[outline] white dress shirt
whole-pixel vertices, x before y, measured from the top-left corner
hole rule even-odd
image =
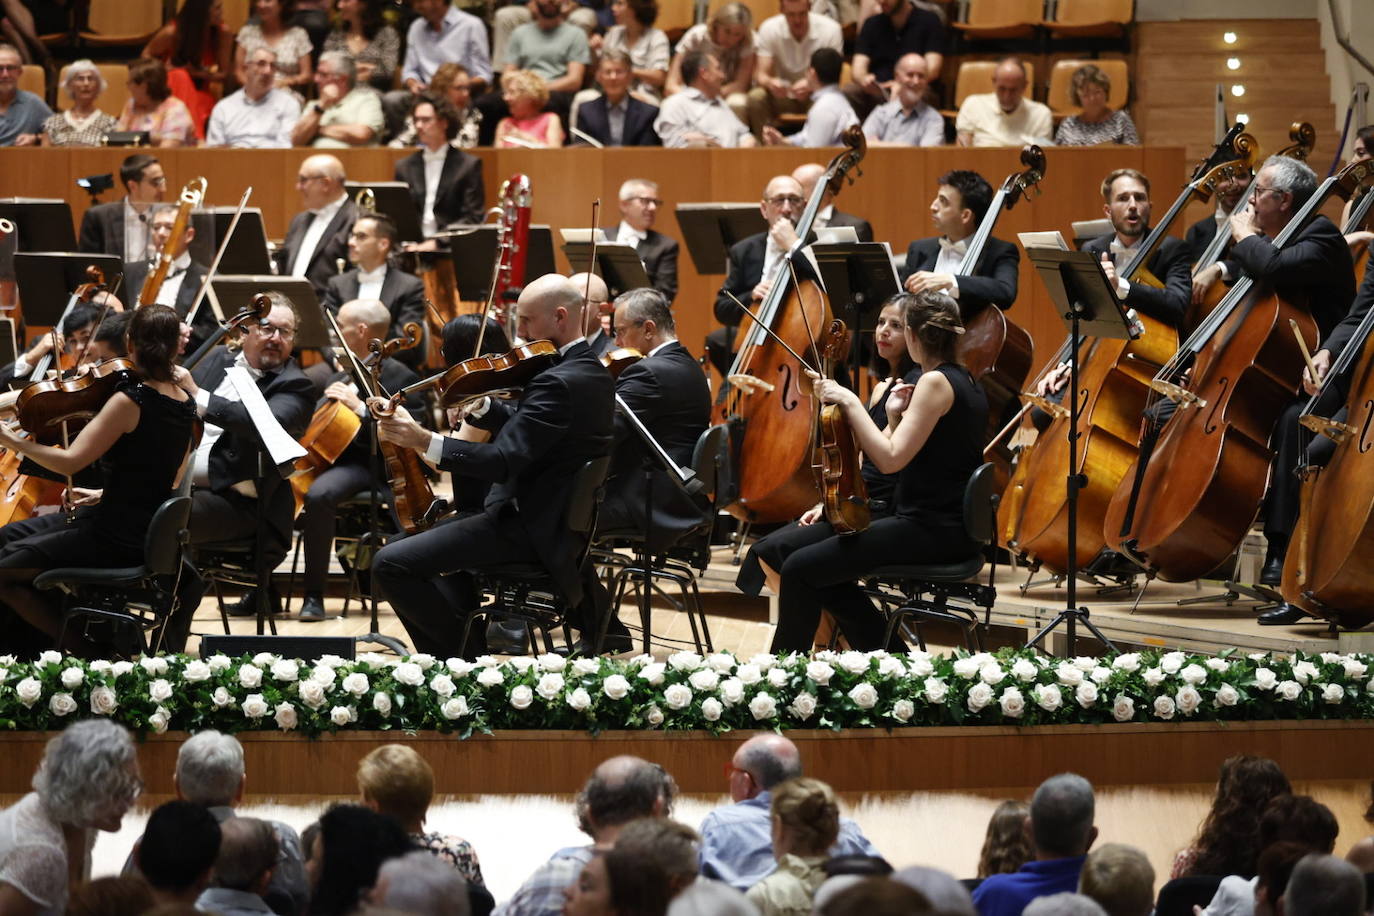
[[[123,208],[124,244],[124,258],[126,262],[143,260],[148,257],[150,238],[150,227],[149,218],[151,207],[147,208],[141,213],[137,211],[126,197]]]
[[[380,300],[381,292],[387,273],[387,267],[385,263],[373,271],[365,271],[359,266],[358,271],[359,288],[357,298],[364,300]]]
[[[311,260],[330,222],[347,200],[347,194],[343,193],[339,198],[319,209],[312,211],[314,218],[307,228],[289,275],[297,277],[305,277]]]
[[[638,245],[647,240],[647,232],[636,229],[623,220],[619,225],[616,235],[615,240],[621,243],[629,244],[637,249]]]
[[[209,462],[212,449],[224,432],[223,428],[211,422],[205,422],[202,436],[192,463],[192,483],[198,486],[208,487],[210,483],[209,474]],[[240,401],[237,391],[227,373],[212,394],[231,401]],[[197,412],[203,418],[208,406],[212,392],[200,387],[195,398]],[[245,368],[255,381],[263,376],[263,372],[250,366],[241,351],[234,361],[234,366]],[[239,481],[232,487],[246,496],[255,497],[256,491],[251,481]]]
[[[434,207],[443,167],[448,155],[449,147],[446,143],[437,150],[422,149],[425,179],[425,196],[421,227],[423,235],[427,237],[435,235],[438,230],[437,220],[434,214]]]
[[[156,303],[174,308],[181,287],[186,277],[191,261],[189,252],[183,251],[180,256],[174,259],[156,297]],[[155,265],[150,265],[150,270],[156,269]]]

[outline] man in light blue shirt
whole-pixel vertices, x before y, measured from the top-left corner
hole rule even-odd
[[[827,46],[813,52],[807,74],[807,80],[811,87],[811,104],[803,129],[790,137],[782,135],[773,125],[764,125],[763,138],[767,145],[791,145],[808,148],[842,146],[841,137],[846,129],[859,123],[853,108],[838,86],[843,63],[841,53]]]
[[[734,804],[715,809],[703,821],[700,832],[699,862],[701,874],[727,883],[739,890],[745,890],[773,871],[777,864],[772,850],[771,789],[782,782],[802,775],[801,761],[795,744],[780,735],[769,733],[750,738],[735,752],[730,765],[729,788]],[[879,856],[876,850],[852,820],[841,817],[838,841],[830,851],[832,856]]]
[[[17,49],[10,44],[0,43],[0,146],[36,146],[45,121],[51,116],[52,112],[42,99],[32,93],[17,88],[23,67],[22,59]]]
[[[417,95],[427,89],[429,82],[440,65],[446,62],[454,62],[462,65],[474,83],[491,84],[492,76],[486,28],[482,21],[475,16],[452,7],[449,0],[409,0],[418,17],[408,29],[402,72],[403,88],[386,93],[383,102],[387,133],[392,136],[400,131]]]
[[[871,146],[935,146],[945,144],[945,121],[938,111],[925,102],[927,87],[927,64],[923,55],[912,53],[901,57],[894,68],[895,94],[891,100],[875,108],[864,122],[864,132]]]
[[[215,863],[212,885],[201,892],[196,901],[196,909],[228,916],[272,916],[273,912],[264,899],[278,860],[279,846],[276,834],[270,823],[254,818],[232,817],[220,823],[221,844]]]

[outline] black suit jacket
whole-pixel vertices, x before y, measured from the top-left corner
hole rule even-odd
[[[523,397],[514,409],[507,402],[493,401],[485,416],[474,421],[475,426],[495,432],[491,442],[477,443],[445,438],[440,469],[493,482],[483,511],[514,537],[527,540],[570,604],[580,603],[582,590],[577,562],[585,545],[568,542],[566,523],[569,489],[574,475],[590,460],[609,454],[612,440],[614,382],[584,342],[577,342],[558,363],[540,373],[525,388]]]
[[[434,202],[434,215],[440,230],[453,223],[474,224],[483,222],[485,202],[481,159],[450,146],[444,161]],[[418,152],[396,162],[394,169],[395,180],[404,182],[408,185],[418,213],[422,218],[427,191],[423,152]]]
[[[629,96],[628,100],[621,146],[660,146],[663,142],[652,128],[659,112],[659,108]],[[609,121],[608,106],[604,95],[598,95],[595,99],[585,102],[578,106],[576,129],[594,138],[604,146],[612,146]]]
[[[644,266],[652,287],[662,293],[672,305],[678,290],[678,262],[680,247],[677,241],[650,228],[645,239],[636,246],[636,250]],[[607,238],[615,239],[619,228],[619,224],[604,229]]]
[[[753,310],[755,306],[751,304],[752,291],[762,278],[766,252],[768,233],[762,232],[744,239],[732,246],[729,251],[727,276],[714,304],[714,313],[717,320],[728,326],[738,326],[743,316],[741,309],[727,294],[731,294]],[[793,262],[799,279],[816,279],[815,273],[808,258],[800,252]],[[780,278],[787,273],[785,265],[779,272]]]
[[[1125,302],[1126,306],[1176,328],[1181,328],[1191,300],[1191,260],[1186,243],[1174,237],[1166,237],[1147,262],[1146,269],[1166,285],[1161,289],[1139,283],[1131,283]],[[1082,249],[1099,258],[1103,252],[1109,252],[1115,232],[1086,242]],[[1119,271],[1126,266],[1124,262],[1115,262]]]
[[[1004,310],[1011,308],[1017,296],[1019,268],[1019,251],[1015,245],[990,236],[972,275],[960,277],[958,281],[960,312],[966,322],[991,303]],[[938,236],[910,242],[900,280],[904,283],[914,272],[934,270],[940,249]]]
[[[192,260],[180,287],[173,306],[178,316],[185,320],[207,272],[207,268]],[[218,330],[218,323],[208,302],[202,301],[200,309],[192,326],[191,336],[186,348],[187,354],[191,353]],[[150,262],[145,259],[124,264],[124,287],[130,307],[135,302],[147,278]]]
[[[842,227],[846,226],[854,228],[860,242],[873,242],[873,231],[871,225],[868,221],[853,215],[834,209],[826,228]]]
[[[388,308],[392,316],[391,333],[392,337],[401,336],[404,323],[415,322],[426,328],[424,284],[420,279],[393,266],[388,266],[380,293],[380,299]],[[343,304],[358,298],[359,288],[358,269],[354,268],[329,278],[321,303],[336,315]],[[398,352],[397,357],[401,362],[413,367],[420,365],[428,350],[424,345]]]
[[[611,350],[615,349],[615,340],[613,335],[605,333],[599,329],[585,339],[593,356],[599,358]]]
[[[78,251],[85,253],[101,253],[114,255],[126,260],[141,253],[126,253],[123,217],[124,200],[114,202],[98,204],[88,209],[83,216],[78,237]]]
[[[1370,269],[1374,262],[1373,257],[1367,263],[1362,282],[1347,315],[1322,341],[1321,349],[1329,350],[1333,361],[1340,356],[1353,339],[1358,326],[1374,304],[1374,269]],[[1363,345],[1363,341],[1355,341],[1357,346]]]
[[[1186,233],[1185,241],[1189,254],[1190,264],[1195,263],[1201,258],[1205,250],[1215,237],[1217,226],[1214,215],[1208,215],[1189,226]]]
[[[1272,288],[1284,299],[1298,308],[1304,308],[1312,314],[1319,329],[1319,338],[1324,340],[1347,315],[1355,295],[1353,259],[1343,235],[1331,220],[1319,213],[1282,249],[1276,248],[1265,236],[1251,236],[1233,245],[1226,263],[1228,277],[1238,278],[1242,273]]]
[[[329,279],[338,273],[337,261],[341,259],[348,260],[348,236],[357,217],[357,208],[353,201],[347,200],[337,211],[327,226],[308,263],[306,277],[314,287],[317,295],[321,297],[325,294]],[[280,275],[289,275],[306,232],[313,219],[313,214],[307,210],[294,216],[290,223],[282,247],[275,252]]]

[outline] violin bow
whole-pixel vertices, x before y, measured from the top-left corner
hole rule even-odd
[[[599,219],[600,197],[593,199],[590,236],[591,242],[591,253],[588,268],[588,274],[584,290],[584,311],[581,324],[584,338],[589,332],[589,322],[586,310],[589,305],[591,280],[596,271],[597,237]],[[599,313],[596,317],[599,324]]]
[[[819,373],[809,362],[798,354],[781,338],[770,328],[763,324],[755,313],[743,304],[740,300],[727,290],[726,293],[741,309],[751,319],[780,345],[807,370]]]
[[[215,275],[229,243],[253,190],[252,186],[247,186],[226,231],[225,235],[188,311],[185,320],[188,325],[193,325],[205,296]],[[223,315],[219,313],[218,318],[223,321]]]

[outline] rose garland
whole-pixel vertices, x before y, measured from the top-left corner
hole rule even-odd
[[[1374,713],[1371,655],[1197,654],[1153,651],[1061,660],[1014,648],[991,653],[824,652],[738,659],[730,654],[677,653],[661,663],[646,655],[630,659],[565,659],[556,655],[445,661],[419,654],[401,658],[367,653],[352,661],[326,655],[310,663],[266,653],[240,657],[145,656],[135,661],[83,661],[46,651],[33,663],[0,656],[0,726],[15,730],[57,730],[76,718],[107,716],[140,732],[201,729],[298,731],[309,736],[342,729],[458,732],[461,736],[501,729],[637,730],[827,729],[967,725],[1045,725],[1128,722],[1370,718]]]

